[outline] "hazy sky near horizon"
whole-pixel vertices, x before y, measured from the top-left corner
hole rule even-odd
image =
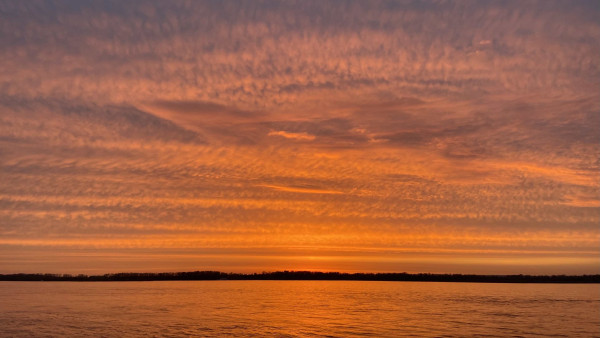
[[[122,271],[213,270],[247,272],[289,269],[300,270],[444,272],[475,273],[600,273],[600,5],[595,1],[459,1],[455,2],[383,1],[2,1],[0,13],[0,273],[29,272],[100,273]]]

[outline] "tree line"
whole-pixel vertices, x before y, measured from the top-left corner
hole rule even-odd
[[[368,281],[410,281],[433,282],[474,282],[497,283],[600,283],[600,275],[486,275],[464,274],[442,274],[420,273],[415,274],[405,273],[350,273],[303,271],[281,271],[246,274],[238,273],[227,273],[216,271],[193,271],[188,272],[137,273],[133,272],[97,275],[47,274],[0,274],[0,281],[129,281],[158,281],[191,280],[345,280]]]

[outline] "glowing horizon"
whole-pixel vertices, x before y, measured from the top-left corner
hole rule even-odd
[[[280,270],[530,274],[598,274],[600,268],[600,11],[594,2],[413,3],[378,1],[304,2],[96,2],[58,1],[37,3],[7,3],[2,5],[0,88],[0,273],[32,272],[81,273],[140,271],[218,270],[226,272],[254,272]]]

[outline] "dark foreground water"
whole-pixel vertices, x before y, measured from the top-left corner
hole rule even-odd
[[[318,336],[341,337],[357,336],[392,337],[406,336],[449,337],[483,336],[514,337],[527,336],[600,337],[600,285],[498,284],[334,281],[171,281],[160,282],[0,282],[0,337],[54,336],[59,337],[87,336],[102,337],[164,336]]]

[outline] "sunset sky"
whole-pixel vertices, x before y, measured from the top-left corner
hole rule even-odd
[[[9,1],[0,3],[0,273],[35,272],[96,274],[109,272],[218,270],[226,272],[255,272],[281,270],[392,272],[567,274],[600,273],[600,6],[597,1],[462,1],[456,2],[364,1]]]

